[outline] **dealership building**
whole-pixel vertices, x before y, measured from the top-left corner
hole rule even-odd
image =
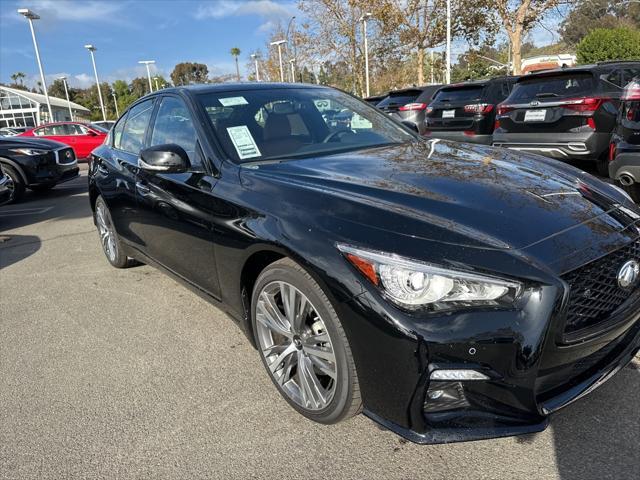
[[[49,118],[49,112],[45,95],[8,87],[0,86],[0,127],[34,127],[44,123],[52,122],[76,120],[84,121],[90,118],[90,110],[76,103],[50,96],[49,97],[53,118]]]

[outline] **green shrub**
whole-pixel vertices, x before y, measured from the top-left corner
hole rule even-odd
[[[640,59],[640,30],[625,28],[607,29],[599,28],[593,30],[581,40],[577,48],[578,63],[594,63],[599,61]]]

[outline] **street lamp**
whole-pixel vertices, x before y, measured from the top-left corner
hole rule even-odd
[[[293,58],[289,60],[290,64],[291,72],[292,83],[294,83],[296,82],[295,75],[295,59]]]
[[[359,20],[363,25],[363,33],[365,56],[365,68],[366,90],[366,97],[370,97],[370,89],[369,66],[368,48],[367,33],[367,19],[371,17],[371,13],[367,12],[362,15]]]
[[[279,63],[280,75],[281,82],[284,82],[284,73],[282,59],[281,48],[282,44],[286,43],[286,39],[275,41],[270,43],[271,46],[277,46],[278,50]]]
[[[149,65],[154,64],[155,64],[155,60],[147,60],[143,61],[139,61],[138,63],[140,64],[144,64],[146,67],[150,92],[151,94],[153,91],[150,70],[150,69]]]
[[[119,111],[118,107],[117,98],[115,92],[113,92],[111,93],[113,98],[115,107],[116,115],[116,119],[120,118],[119,117]]]
[[[106,121],[106,113],[101,92],[101,90],[95,60],[94,53],[97,49],[92,44],[88,44],[84,46],[90,53],[92,61],[98,93],[100,104],[101,109],[104,121]]]
[[[17,12],[27,18],[29,22],[33,42],[40,74],[42,84],[47,104],[49,115],[49,121],[53,122],[54,120],[46,83],[42,65],[38,46],[36,38],[33,24],[33,20],[37,20],[40,19],[40,16],[30,10],[25,8],[17,9]]]
[[[64,88],[70,116],[70,120],[73,121],[74,119],[68,92],[67,78],[66,76],[59,77],[59,79],[63,81]]]
[[[159,78],[158,76],[154,76],[153,81],[154,79],[155,88],[157,92],[159,89],[158,82]]]
[[[260,81],[259,71],[258,56],[257,54],[251,54],[250,56],[254,61],[255,67],[255,71],[256,81]]]
[[[446,27],[446,84],[449,84],[451,79],[451,1],[447,0],[446,9],[447,16]]]

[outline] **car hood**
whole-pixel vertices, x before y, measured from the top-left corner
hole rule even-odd
[[[13,137],[9,137],[0,139],[0,149],[17,148],[30,148],[53,149],[67,147],[67,144],[52,140],[30,137],[22,137],[17,136]]]
[[[607,229],[622,230],[639,218],[640,211],[619,191],[584,172],[542,157],[497,148],[435,140],[430,140],[328,156],[254,165],[243,170],[243,175],[269,176],[273,180],[299,186],[376,208],[377,216],[355,214],[353,209],[337,208],[331,215],[399,233],[451,243],[496,248],[522,249],[580,226],[594,230],[593,223],[601,223],[604,236]],[[625,215],[619,208],[622,203],[629,209]]]

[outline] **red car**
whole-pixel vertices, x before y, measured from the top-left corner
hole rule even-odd
[[[93,149],[102,144],[107,134],[80,122],[59,122],[53,123],[45,124],[23,133],[18,136],[40,137],[58,141],[68,145],[73,148],[77,159],[87,158]]]

